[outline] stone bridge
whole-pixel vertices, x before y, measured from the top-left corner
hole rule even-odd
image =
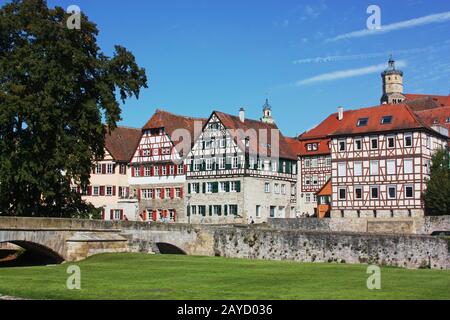
[[[192,255],[219,256],[233,258],[287,260],[306,262],[343,263],[366,263],[413,268],[425,268],[450,269],[449,244],[447,240],[423,235],[381,234],[275,229],[264,226],[226,226],[147,223],[38,218],[20,218],[0,217],[0,243],[12,243],[54,258],[55,262],[77,261],[98,253],[115,252],[172,253]]]

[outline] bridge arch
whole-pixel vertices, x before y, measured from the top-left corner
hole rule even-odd
[[[156,242],[156,247],[157,247],[160,254],[168,254],[183,255],[187,255],[186,251],[175,245],[170,243],[162,242]]]
[[[1,243],[8,243],[13,244],[21,248],[25,249],[25,252],[17,258],[17,261],[13,263],[19,266],[38,265],[61,264],[65,259],[61,255],[50,248],[44,245],[34,242],[30,241],[16,240],[9,240]]]

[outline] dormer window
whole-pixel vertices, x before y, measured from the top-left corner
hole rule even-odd
[[[307,144],[307,151],[317,151],[318,149],[318,143],[309,143],[311,144]]]
[[[392,118],[394,117],[390,116],[383,116],[381,120],[381,124],[391,124],[392,122]]]
[[[360,118],[357,123],[357,125],[358,127],[367,126],[368,122],[368,118]]]
[[[446,123],[450,123],[450,117],[446,119]]]

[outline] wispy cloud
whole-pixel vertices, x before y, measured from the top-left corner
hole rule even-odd
[[[365,29],[344,34],[326,40],[327,42],[355,38],[384,34],[390,32],[398,30],[410,28],[436,23],[442,23],[450,20],[450,11],[429,15],[413,19],[386,25],[382,25],[380,29],[368,30],[370,29]]]
[[[450,48],[450,40],[444,42],[444,45],[421,47],[423,48],[414,48],[408,49],[387,51],[383,52],[367,53],[363,54],[345,55],[334,55],[319,57],[313,57],[301,59],[293,61],[294,64],[324,63],[345,61],[360,60],[378,58],[383,57],[387,57],[391,54],[396,55],[412,55],[416,54],[427,53],[437,51],[446,48]]]
[[[387,67],[386,63],[374,65],[361,68],[351,69],[344,70],[321,74],[313,77],[298,81],[293,84],[295,86],[302,86],[321,82],[330,81],[349,78],[356,77],[369,74],[377,73],[382,71]],[[395,63],[400,68],[405,67],[407,63],[403,60],[400,60]]]

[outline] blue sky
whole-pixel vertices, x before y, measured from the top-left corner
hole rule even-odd
[[[340,105],[350,108],[377,105],[381,95],[380,65],[386,62],[391,52],[399,60],[405,75],[405,91],[409,93],[429,93],[446,95],[450,93],[450,4],[448,0],[373,1],[355,0],[327,1],[217,0],[127,0],[83,0],[48,1],[50,6],[58,5],[65,8],[75,3],[100,29],[99,43],[104,52],[111,54],[114,44],[123,45],[134,53],[140,66],[145,67],[149,78],[149,88],[143,91],[139,100],[129,100],[123,107],[123,125],[140,127],[148,120],[156,108],[187,115],[207,117],[213,109],[236,114],[241,106],[246,108],[247,117],[260,118],[266,95],[270,100],[277,124],[286,135],[295,135],[313,127]],[[367,7],[376,3],[381,9],[382,27],[388,30],[374,35],[363,32],[357,36],[351,32],[366,29]],[[411,20],[422,17],[429,17],[421,20]],[[331,59],[316,58],[336,57]]]

